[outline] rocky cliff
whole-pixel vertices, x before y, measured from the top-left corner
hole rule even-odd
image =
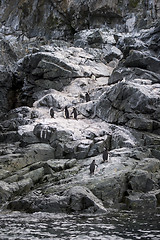
[[[28,212],[42,211],[55,212],[106,212],[108,208],[154,210],[158,209],[160,204],[160,88],[160,7],[158,1],[85,1],[41,1],[0,1],[1,22],[0,41],[0,152],[0,206],[14,210],[22,210]],[[94,159],[97,165],[94,175],[90,175],[89,166]],[[106,147],[109,152],[109,158],[107,162],[102,162],[102,154]],[[69,111],[69,118],[65,118],[64,111],[66,105]],[[75,107],[78,115],[76,120],[72,112]],[[54,119],[50,115],[51,106],[54,110]],[[90,98],[86,101],[87,91]]]
[[[47,40],[51,38],[58,39],[67,38],[71,38],[76,31],[105,26],[109,26],[119,30],[122,29],[128,31],[133,31],[133,29],[141,28],[151,24],[152,22],[160,17],[160,4],[158,0],[108,0],[110,1],[102,0],[97,1],[93,0],[88,1],[82,0],[32,0],[18,0],[14,1],[8,0],[2,0],[0,3],[0,10],[1,14],[0,18],[1,26],[6,26],[13,32],[21,31],[29,37],[43,37]],[[4,28],[2,29],[7,32],[9,30]]]

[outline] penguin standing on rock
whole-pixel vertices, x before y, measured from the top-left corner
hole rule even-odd
[[[90,176],[94,174],[95,168],[96,165],[98,168],[98,166],[95,162],[95,161],[94,159],[90,165]]]
[[[66,119],[69,119],[69,111],[67,106],[65,106],[65,115]]]
[[[90,101],[90,97],[88,92],[86,92],[85,96],[86,102],[89,102]]]
[[[77,117],[78,113],[77,115],[77,111],[76,108],[73,108],[73,112],[70,114],[74,114],[74,119],[78,120]]]
[[[102,155],[103,159],[102,163],[107,162],[108,162],[108,157],[109,157],[107,148],[104,149],[106,150],[104,150]]]
[[[54,111],[52,106],[50,109],[50,114],[51,118],[54,118]]]

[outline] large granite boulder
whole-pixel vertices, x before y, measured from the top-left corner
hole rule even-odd
[[[112,123],[119,124],[125,124],[125,125],[135,129],[144,130],[152,132],[154,129],[159,128],[158,122],[158,117],[159,101],[158,102],[159,96],[159,84],[154,86],[150,85],[140,85],[136,83],[130,83],[122,82],[109,88],[101,97],[96,106],[96,113],[99,117],[105,121]],[[158,123],[155,127],[154,122]]]
[[[94,45],[95,46],[100,44],[100,46],[103,42],[103,38],[100,31],[98,31],[98,30],[94,32],[87,37],[88,44],[90,45]]]
[[[135,67],[129,68],[131,67],[127,67],[119,66],[114,69],[112,74],[109,78],[108,82],[109,86],[111,84],[118,83],[120,81],[124,80],[128,82],[128,81],[135,82],[135,79],[138,79],[142,81],[142,84],[145,84],[143,80],[150,81],[150,85],[151,84],[159,83],[160,75],[160,74],[156,73],[155,72],[140,68]]]
[[[27,105],[32,106],[34,101],[33,96],[34,92],[38,92],[43,90],[54,89],[59,91],[63,90],[65,86],[69,85],[73,78],[82,77],[90,77],[93,75],[96,77],[108,77],[111,75],[113,68],[108,66],[101,62],[96,63],[94,56],[79,48],[72,47],[64,49],[63,47],[60,48],[48,46],[44,46],[42,51],[33,54],[29,54],[18,62],[18,67],[15,74],[15,77],[23,86],[20,97],[22,102]]]
[[[108,62],[110,62],[115,59],[120,59],[122,58],[122,54],[121,50],[120,50],[116,47],[114,46],[106,45],[104,51],[104,59]]]
[[[130,210],[143,211],[147,211],[145,212],[149,211],[154,212],[156,210],[157,204],[157,199],[155,195],[150,193],[145,193],[147,194],[137,194],[131,195],[127,197],[126,198],[126,204],[128,209]]]
[[[49,145],[44,143],[38,143],[36,144],[31,144],[24,148],[19,148],[17,145],[16,148],[10,153],[4,153],[4,155],[1,155],[0,158],[1,163],[3,163],[2,169],[4,169],[11,172],[17,171],[29,165],[39,161],[45,161],[54,158],[54,154],[55,150]]]
[[[154,158],[143,158],[142,161],[139,162],[135,169],[138,169],[136,170],[140,169],[146,171],[148,171],[150,173],[154,173],[158,171],[159,171],[160,167],[160,161],[158,159]]]
[[[0,202],[1,204],[6,201],[11,197],[12,193],[13,193],[11,188],[10,188],[9,184],[3,181],[0,181]]]
[[[119,208],[121,203],[123,202],[123,198],[127,189],[126,181],[126,177],[127,169],[125,172],[125,169],[119,164],[116,165],[106,167],[106,173],[108,173],[108,177],[102,177],[96,184],[96,181],[93,181],[92,185],[88,184],[89,189],[100,199],[101,199],[103,203],[106,208],[114,206],[118,208]],[[112,171],[112,175],[108,172],[111,170]]]
[[[2,204],[10,199],[14,196],[21,194],[26,193],[31,190],[32,186],[33,188],[33,183],[31,179],[32,178],[30,178],[26,179],[20,180],[16,182],[8,183],[4,181],[0,181],[0,191],[1,189],[0,198],[0,204]]]
[[[12,210],[15,211],[24,211],[28,213],[41,212],[60,213],[61,213],[66,211],[67,203],[66,198],[56,195],[49,196],[46,198],[40,194],[39,193],[35,193],[35,195],[33,191],[33,193],[29,195],[29,198],[25,197],[27,198],[12,201],[8,204],[7,208]]]
[[[123,80],[125,77],[126,81],[132,81],[135,79],[147,79],[151,81],[153,83],[159,83],[160,76],[159,69],[159,49],[158,49],[160,33],[159,35],[159,26],[158,21],[152,28],[147,30],[148,31],[141,31],[135,36],[124,36],[126,35],[117,36],[118,40],[116,46],[121,50],[123,54],[123,58],[122,60],[114,71],[112,75],[109,79],[109,84],[110,84]]]
[[[74,97],[70,96],[68,96],[68,94],[57,91],[54,89],[46,91],[45,96],[41,97],[39,95],[39,99],[35,102],[34,101],[34,106],[38,108],[43,107],[49,107],[47,108],[53,107],[55,109],[61,110],[65,108],[65,106],[72,106],[76,104],[79,100]]]
[[[129,177],[128,175],[128,183],[130,187],[130,189],[134,191],[135,192],[146,192],[144,193],[151,191],[153,188],[154,184],[152,178],[151,180],[151,176],[149,176],[148,172],[147,172],[143,170],[138,170],[136,171],[131,173]]]
[[[69,203],[68,210],[71,212],[78,212],[95,213],[105,213],[106,211],[101,201],[96,197],[94,195],[90,190],[85,187],[80,186],[76,186],[68,190],[64,193],[67,196],[69,196]]]
[[[106,127],[106,131],[101,129],[101,125],[97,124],[97,129],[95,129],[95,124],[90,122],[91,126],[86,130],[88,131],[83,131],[83,127],[87,126],[89,125],[81,120],[76,121],[72,119],[68,120],[64,119],[61,119],[58,124],[57,122],[48,124],[37,124],[34,128],[33,132],[36,137],[40,139],[41,142],[49,143],[55,150],[55,158],[72,158],[83,159],[88,156],[93,156],[98,154],[102,152],[105,146],[109,146],[107,147],[110,148],[110,139],[109,128],[107,132],[107,124]],[[65,127],[67,123],[67,128]]]
[[[135,50],[131,50],[133,51],[130,51],[129,55],[126,59],[124,63],[125,66],[128,67],[136,67],[148,70],[148,71],[152,71],[159,74],[160,72],[159,68],[160,62],[160,60],[154,56],[150,56],[150,54],[147,54],[143,52]]]
[[[46,197],[36,193],[36,191],[34,195],[34,192],[27,197],[18,200],[12,201],[8,204],[7,208],[13,210],[23,211],[31,213],[39,211],[44,212],[61,213],[59,212],[72,213],[74,212],[79,213],[77,212],[86,213],[104,213],[107,211],[103,206],[102,202],[94,196],[92,192],[88,189],[84,187],[79,186],[75,186],[69,190],[65,191],[62,196],[58,195],[51,195],[51,194]]]
[[[118,40],[117,39],[117,44],[118,50],[119,48],[122,52],[125,59],[129,54],[131,50],[146,51],[147,51],[148,47],[147,49],[147,44],[145,44],[145,42],[141,40],[140,39],[140,38],[135,36],[135,37],[123,35],[121,36],[117,36]]]

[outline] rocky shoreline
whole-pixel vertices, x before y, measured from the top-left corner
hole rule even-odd
[[[133,210],[156,211],[160,206],[160,73],[160,40],[159,42],[160,32],[159,21],[149,29],[143,29],[135,33],[118,32],[110,28],[97,28],[80,31],[74,35],[73,41],[51,40],[47,43],[42,40],[37,41],[33,37],[20,40],[14,35],[6,35],[1,32],[0,37],[1,50],[0,83],[0,205],[4,208],[32,213],[37,211],[74,213],[72,212],[91,213],[106,212],[108,208],[113,208]],[[105,146],[109,151],[109,161],[102,164],[102,153]],[[89,175],[89,166],[93,159],[98,165],[93,176]],[[64,115],[64,106],[68,106],[70,118],[66,119]],[[75,120],[71,114],[74,107],[78,113],[78,120]],[[51,119],[49,112],[50,107],[54,107],[55,117]],[[85,92],[90,93],[90,101],[85,102]]]

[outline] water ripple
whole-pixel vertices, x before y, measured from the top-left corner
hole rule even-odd
[[[62,214],[40,213],[29,214],[17,212],[0,212],[0,240],[41,240],[39,239],[48,240],[89,240],[120,240],[127,239],[125,240],[138,239],[147,239],[160,240],[159,214],[152,214],[148,215],[142,214],[137,214],[130,212],[111,212],[105,215],[68,215]]]

